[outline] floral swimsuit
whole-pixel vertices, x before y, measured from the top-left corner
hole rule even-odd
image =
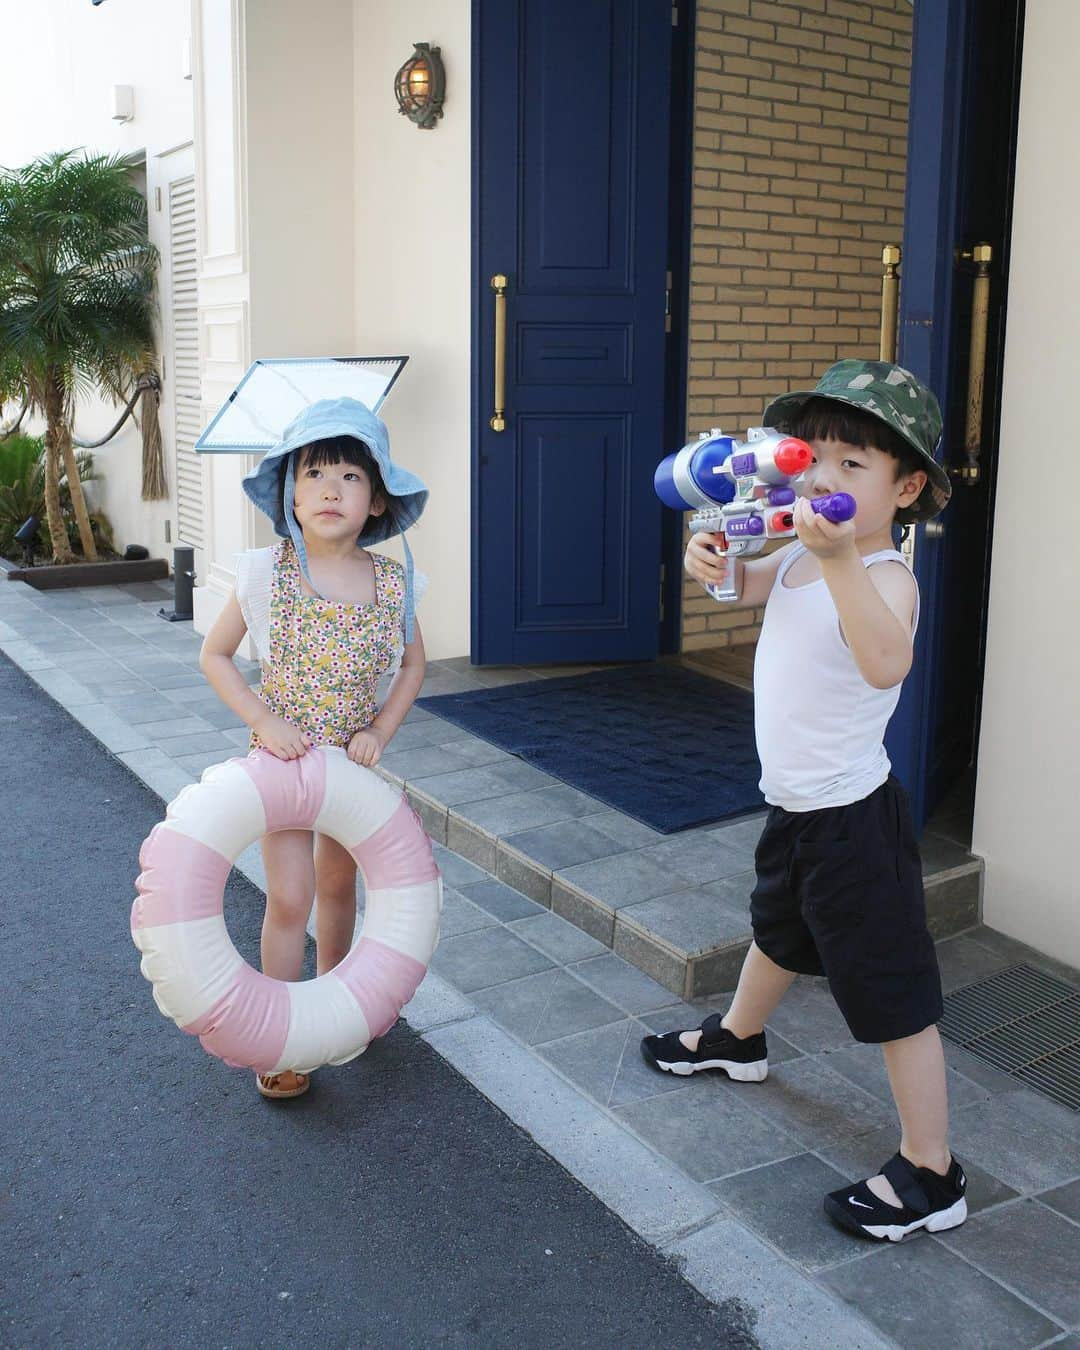
[[[304,593],[298,558],[290,540],[274,546],[269,631],[269,661],[265,666],[260,695],[272,711],[309,734],[314,743],[345,748],[356,732],[370,725],[377,712],[378,679],[392,668],[400,651],[405,591],[405,568],[389,557],[371,552],[375,573],[375,602],[357,605],[327,600]],[[262,744],[253,731],[250,746],[254,749]]]

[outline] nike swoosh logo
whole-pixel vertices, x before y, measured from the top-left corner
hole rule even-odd
[[[873,1207],[857,1200],[854,1196],[849,1196],[849,1203],[867,1209],[872,1209]]]

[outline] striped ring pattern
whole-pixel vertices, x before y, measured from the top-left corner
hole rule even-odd
[[[142,845],[130,930],[159,1009],[228,1064],[270,1074],[288,1069],[308,1072],[326,1063],[346,1063],[392,1026],[424,977],[437,941],[442,898],[441,879],[426,832],[404,798],[370,770],[350,762],[343,750],[322,746],[292,761],[279,760],[263,749],[205,770],[201,782],[184,788]],[[347,957],[332,971],[308,982],[284,982],[256,972],[237,952],[226,929],[223,912],[224,887],[234,859],[265,833],[288,828],[313,829],[337,839],[354,857],[365,884],[365,912],[360,936]]]

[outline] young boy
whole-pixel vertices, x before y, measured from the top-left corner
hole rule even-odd
[[[806,475],[810,497],[848,491],[858,503],[854,520],[834,525],[798,499],[794,513],[798,540],[766,557],[735,563],[741,606],[767,605],[755,661],[755,728],[765,798],[770,807],[755,857],[757,880],[751,899],[753,937],[729,1011],[709,1016],[699,1029],[644,1037],[642,1055],[656,1069],[684,1075],[715,1068],[740,1081],[762,1081],[768,1069],[764,1026],[798,973],[825,976],[855,1040],[881,1044],[902,1131],[899,1150],[877,1175],[825,1196],[825,1210],[835,1222],[861,1235],[896,1241],[920,1227],[939,1232],[966,1219],[965,1176],[948,1149],[945,1063],[936,1024],[942,1013],[940,977],[925,915],[920,859],[904,791],[892,775],[882,739],[910,664],[919,605],[916,580],[892,545],[892,526],[931,519],[951,496],[949,477],[932,456],[942,429],[935,395],[895,364],[846,359],[829,368],[814,390],[780,396],[765,411],[765,424],[806,439],[816,456]],[[729,566],[711,536],[696,535],[686,548],[685,570],[701,584],[721,583]],[[799,707],[791,708],[792,689],[800,690]]]

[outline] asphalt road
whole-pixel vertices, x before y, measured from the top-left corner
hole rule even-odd
[[[353,1064],[320,1073],[308,1097],[271,1104],[257,1096],[250,1073],[225,1068],[156,1012],[127,929],[139,844],[164,811],[159,800],[19,670],[0,656],[0,912],[3,924],[0,1136],[6,1163],[0,1189],[0,1344],[15,1347],[396,1347],[677,1347],[756,1344],[742,1306],[715,1308],[402,1023]],[[244,953],[256,952],[262,895],[234,872],[225,901],[230,928]]]

